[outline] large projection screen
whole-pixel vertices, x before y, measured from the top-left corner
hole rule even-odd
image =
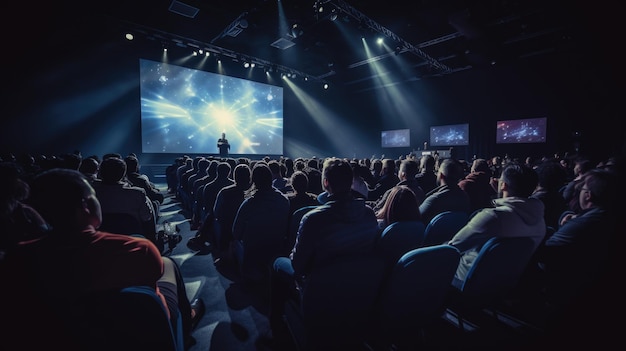
[[[281,87],[155,61],[140,59],[141,136],[143,153],[218,154],[217,141],[224,132],[231,146],[230,154],[275,155],[283,155],[283,88]]]

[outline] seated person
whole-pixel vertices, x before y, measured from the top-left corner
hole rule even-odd
[[[126,173],[126,164],[123,159],[115,157],[109,157],[102,161],[99,172],[100,180],[92,183],[99,200],[105,221],[108,213],[124,213],[129,214],[137,220],[141,225],[143,230],[140,234],[156,243],[156,220],[155,211],[152,202],[148,197],[144,189],[137,187],[128,185],[124,180]]]
[[[286,327],[282,318],[285,302],[290,298],[299,299],[299,291],[306,289],[306,277],[320,265],[334,258],[357,253],[373,253],[379,233],[376,216],[372,208],[366,205],[366,199],[354,197],[351,190],[353,175],[352,167],[348,161],[335,158],[329,158],[324,161],[322,173],[322,183],[325,190],[329,194],[328,201],[305,214],[301,221],[295,244],[289,257],[278,257],[274,262],[271,274],[270,325],[275,338],[279,338],[285,335]]]
[[[536,247],[540,245],[546,233],[546,227],[544,219],[544,206],[541,201],[530,197],[538,182],[538,177],[535,171],[522,164],[511,162],[504,167],[499,178],[498,193],[498,198],[494,200],[495,207],[482,209],[472,217],[468,223],[450,240],[449,244],[458,248],[462,255],[455,278],[463,282],[484,243],[493,237],[530,237],[534,239]]]
[[[419,164],[413,159],[405,159],[401,161],[398,174],[400,181],[394,186],[408,186],[413,192],[419,205],[425,200],[425,194],[424,192],[418,183],[415,177],[419,170]],[[380,199],[378,200],[373,208],[376,211],[380,210],[384,205],[390,192],[393,187],[384,193]]]
[[[613,173],[599,169],[587,171],[581,179],[582,186],[578,198],[581,213],[565,215],[563,224],[545,242],[539,249],[537,253],[538,260],[545,275],[547,299],[552,306],[559,309],[568,305],[594,288],[604,272],[610,271],[611,260],[619,245],[615,245],[618,237],[618,221],[615,204],[616,195],[619,185],[616,177]],[[608,280],[613,280],[614,276],[609,276]]]
[[[411,188],[405,185],[399,185],[390,189],[387,194],[386,200],[382,207],[375,213],[378,220],[380,231],[384,230],[390,224],[401,221],[421,221],[421,216],[419,210],[419,204],[417,198]]]
[[[245,279],[250,282],[260,282],[266,280],[269,268],[275,257],[284,254],[286,241],[290,207],[288,197],[272,186],[272,175],[269,166],[264,161],[255,163],[252,169],[251,177],[252,185],[248,192],[248,197],[242,202],[234,219],[232,230],[234,244],[237,248],[235,256],[239,265],[239,269]]]
[[[62,340],[72,332],[64,329],[63,319],[73,310],[73,303],[98,293],[112,291],[131,286],[146,286],[154,288],[168,309],[168,314],[173,326],[177,325],[178,311],[182,317],[183,334],[188,345],[193,344],[192,331],[204,313],[204,304],[200,299],[190,303],[187,298],[184,282],[175,262],[168,258],[162,257],[157,247],[147,239],[98,231],[102,219],[100,203],[94,190],[85,177],[77,170],[55,168],[42,173],[33,179],[30,204],[37,210],[50,226],[49,232],[39,238],[21,243],[6,257],[4,281],[12,289],[2,289],[2,301],[11,304],[2,309],[17,318],[36,318],[46,326],[37,330],[38,338],[43,337],[38,333],[53,334],[52,339],[43,339],[48,349],[53,341],[72,343],[72,340]],[[15,325],[17,334],[25,332],[32,336],[32,329],[22,325]],[[20,307],[13,309],[5,308],[14,306]]]
[[[145,190],[147,196],[156,204],[155,209],[158,209],[159,205],[163,204],[164,199],[164,195],[149,178],[146,174],[140,173],[140,169],[139,162],[136,156],[128,155],[124,160],[127,166],[126,178],[131,185],[134,186],[139,187]]]
[[[470,213],[470,199],[466,192],[461,189],[458,185],[459,181],[463,178],[464,174],[462,166],[458,161],[451,159],[444,159],[440,164],[437,175],[437,180],[440,185],[427,193],[425,199],[420,205],[420,211],[423,222],[426,226],[437,214],[447,211],[458,211]]]
[[[300,171],[295,171],[292,175],[290,179],[290,184],[293,191],[286,194],[290,204],[290,214],[293,214],[297,209],[308,206],[318,205],[317,195],[307,191],[308,185],[308,178],[304,172]]]
[[[468,194],[470,201],[470,213],[480,209],[493,206],[492,201],[496,196],[497,194],[491,184],[491,170],[486,160],[478,158],[473,161],[470,169],[470,173],[460,180],[458,184],[460,188]]]
[[[47,228],[47,225],[41,216],[30,206],[26,203],[30,190],[29,184],[21,178],[19,168],[14,162],[8,161],[0,162],[0,262],[5,251],[8,250],[21,241],[32,239],[44,233]]]

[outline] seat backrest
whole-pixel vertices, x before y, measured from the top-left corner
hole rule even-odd
[[[234,250],[239,266],[239,270],[243,279],[249,282],[260,282],[266,280],[269,276],[270,267],[275,258],[285,255],[286,247],[286,241],[289,222],[289,206],[280,209],[270,206],[265,206],[265,208],[257,208],[252,216],[242,224],[242,231],[241,229],[242,240],[234,240]]]
[[[359,254],[341,257],[316,269],[307,277],[306,286],[302,292],[301,309],[307,344],[320,349],[330,349],[339,345],[353,345],[365,340],[373,323],[374,309],[379,293],[384,274],[384,260],[376,254]]]
[[[102,213],[102,223],[99,228],[99,230],[112,233],[121,234],[133,235],[134,234],[144,235],[144,230],[142,224],[136,217],[129,213]]]
[[[401,338],[410,339],[415,337],[415,333],[440,317],[445,309],[445,302],[460,259],[460,253],[457,248],[444,244],[420,248],[409,251],[400,258],[382,287],[378,313],[379,320],[378,325],[383,337],[392,342],[397,341]]]
[[[393,267],[400,258],[407,252],[422,246],[425,226],[421,221],[399,221],[388,225],[382,232],[377,244],[378,249],[386,261],[387,267]]]
[[[119,291],[94,294],[87,297],[79,303],[79,307],[73,309],[74,324],[83,344],[90,350],[113,350],[134,351],[142,349],[169,351],[184,351],[184,344],[182,334],[182,323],[176,329],[172,326],[163,302],[154,289],[146,286],[132,286]],[[180,314],[177,320],[181,321]]]
[[[446,211],[436,215],[427,225],[424,232],[424,239],[423,246],[437,245],[446,243],[468,222],[469,216],[467,213],[459,211]]]
[[[534,239],[530,237],[495,237],[488,240],[482,247],[473,264],[470,268],[460,289],[464,300],[469,303],[480,304],[488,303],[504,296],[515,288],[532,257],[536,246]]]

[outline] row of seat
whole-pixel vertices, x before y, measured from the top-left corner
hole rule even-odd
[[[390,269],[384,255],[348,257],[329,263],[310,276],[300,304],[292,302],[287,304],[286,318],[295,340],[302,350],[363,349],[363,345],[375,350],[404,349],[415,349],[421,341],[416,335],[441,319],[444,312],[452,310],[458,317],[458,328],[463,330],[463,318],[467,314],[497,305],[516,285],[533,252],[533,240],[528,238],[492,238],[483,246],[473,267],[463,283],[455,281],[454,277],[460,258],[460,253],[455,247],[445,244],[417,248],[404,253]]]

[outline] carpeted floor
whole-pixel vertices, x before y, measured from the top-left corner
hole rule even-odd
[[[197,343],[188,351],[227,350],[262,350],[263,346],[259,342],[269,330],[267,311],[269,306],[266,294],[261,291],[249,291],[238,282],[236,272],[229,271],[228,267],[216,267],[210,250],[204,251],[194,251],[188,248],[186,244],[187,240],[195,235],[196,231],[190,229],[188,218],[172,194],[167,194],[166,199],[160,208],[159,225],[168,222],[179,227],[183,240],[170,251],[167,245],[164,254],[174,259],[179,265],[183,274],[189,299],[202,298],[206,305],[206,313],[198,325],[193,335]],[[161,185],[162,192],[166,194],[166,186]]]

